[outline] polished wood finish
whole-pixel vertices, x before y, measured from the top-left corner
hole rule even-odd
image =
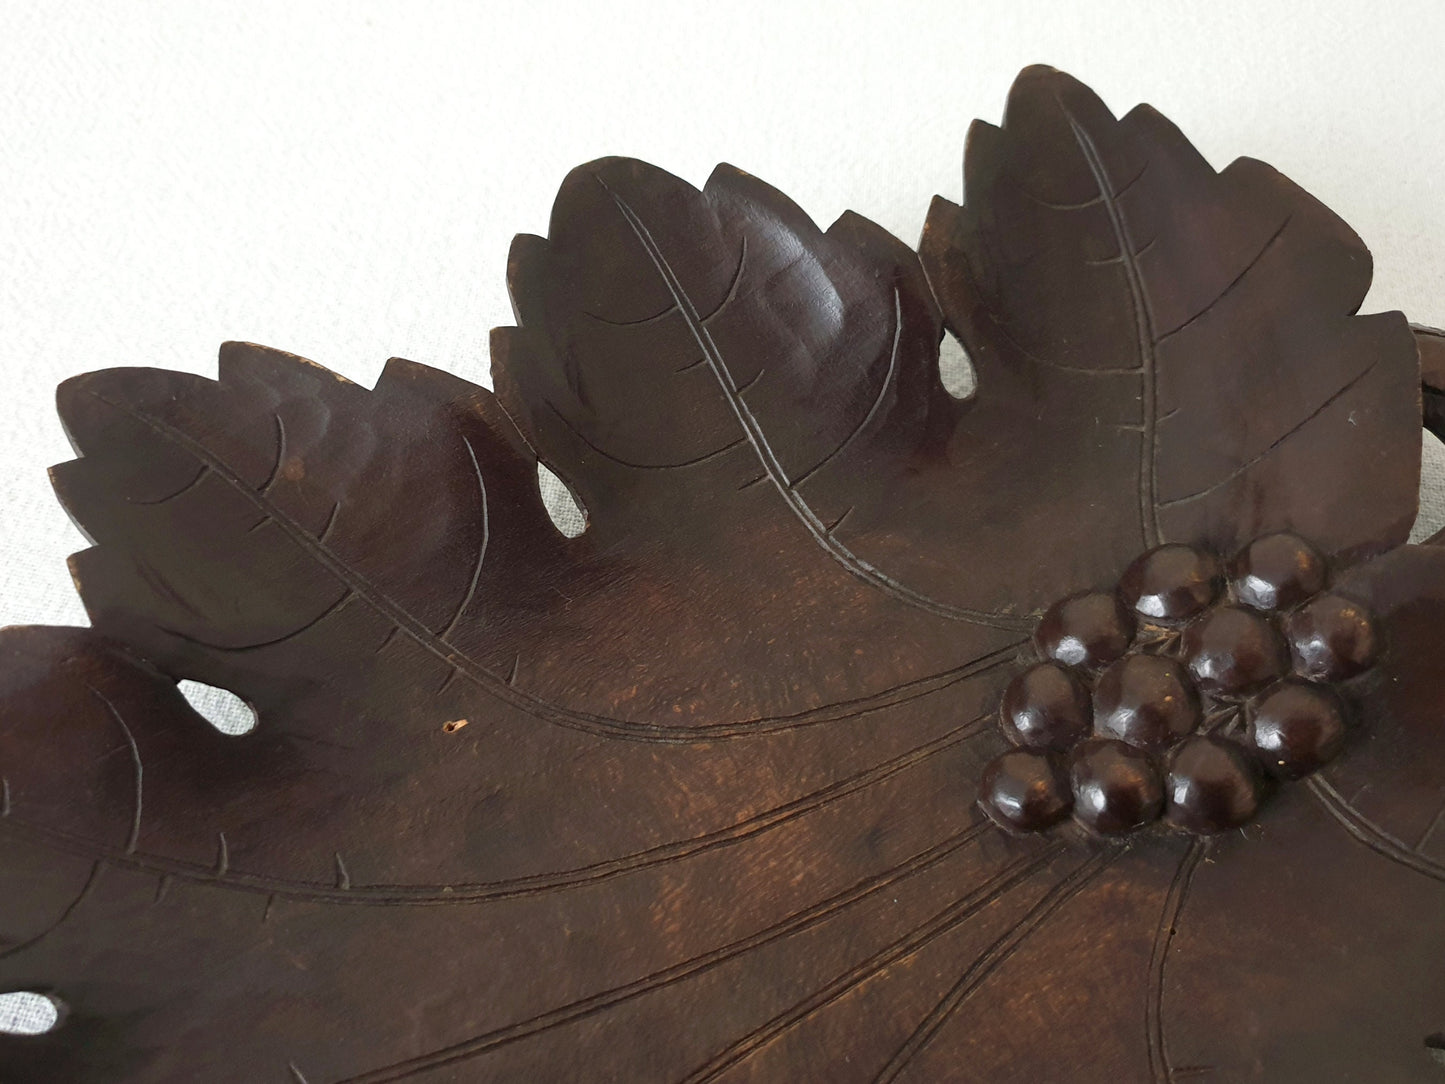
[[[95,629],[0,630],[0,989],[52,991],[67,1015],[48,1035],[0,1038],[0,1079],[39,1082],[839,1081],[1440,1080],[1425,1037],[1445,1030],[1445,667],[1445,548],[1404,546],[1416,509],[1422,412],[1417,344],[1401,314],[1355,315],[1371,279],[1368,251],[1340,219],[1267,165],[1244,158],[1218,173],[1148,106],[1119,119],[1068,75],[1031,67],[1013,87],[1002,127],[976,124],[967,143],[964,204],[934,203],[920,254],[852,212],[823,231],[775,188],[725,165],[700,190],[643,162],[604,158],[564,180],[546,237],[518,237],[507,270],[518,323],[492,336],[493,393],[422,365],[393,359],[372,391],[292,354],[227,343],[216,380],[151,369],[113,369],[68,380],[58,402],[79,457],[54,469],[56,492],[94,544],[71,562]],[[1009,746],[996,716],[1004,688],[1033,661],[1038,616],[1071,593],[1111,590],[1134,559],[1163,541],[1199,545],[1227,569],[1241,547],[1275,530],[1294,530],[1322,551],[1334,592],[1368,606],[1381,630],[1379,660],[1344,688],[1353,730],[1336,760],[1270,797],[1243,829],[1197,839],[1159,824],[1108,840],[1070,824],[1014,835],[973,805],[984,766]],[[235,738],[213,730],[176,692],[179,677],[232,689],[256,707],[256,730]],[[586,508],[587,531],[570,540],[553,527],[537,491],[540,458]],[[978,372],[977,394],[954,400],[937,375],[941,336],[958,335]]]

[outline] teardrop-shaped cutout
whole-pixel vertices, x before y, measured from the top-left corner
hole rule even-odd
[[[11,1036],[33,1036],[42,1035],[55,1029],[60,1023],[64,1010],[63,1004],[52,995],[31,991],[0,992],[0,1035]]]
[[[545,507],[554,525],[560,533],[569,538],[579,537],[586,529],[587,523],[586,513],[575,496],[556,474],[539,461],[537,467],[539,490]]]
[[[976,390],[976,374],[971,358],[960,340],[952,334],[945,332],[940,343],[939,358],[940,378],[946,391],[956,399],[965,400],[973,396]]]
[[[178,683],[179,691],[196,712],[205,718],[221,733],[231,736],[240,736],[248,733],[256,727],[257,719],[254,709],[238,696],[224,689],[191,680],[183,680]]]

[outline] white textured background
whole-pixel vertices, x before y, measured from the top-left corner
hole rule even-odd
[[[1365,310],[1401,308],[1419,322],[1445,322],[1445,3],[1020,2],[594,3],[24,3],[0,3],[0,622],[85,623],[63,559],[84,544],[50,494],[44,468],[70,456],[51,399],[56,383],[75,372],[116,365],[155,365],[213,374],[217,344],[228,338],[256,341],[306,355],[369,385],[388,356],[402,355],[485,382],[487,329],[511,319],[502,276],[512,234],[545,231],[552,194],[569,167],[605,153],[638,155],[699,184],[724,158],[781,187],[823,224],[851,207],[915,242],[932,194],[960,198],[962,140],[973,116],[998,120],[1012,75],[1028,62],[1050,62],[1088,81],[1118,114],[1147,99],[1174,119],[1217,167],[1244,153],[1270,161],[1343,215],[1374,250],[1377,277]],[[1445,453],[1426,448],[1431,522],[1445,522]]]

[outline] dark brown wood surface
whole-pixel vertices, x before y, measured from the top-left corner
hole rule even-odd
[[[0,630],[0,990],[44,990],[66,1007],[61,1025],[42,1037],[0,1036],[0,1081],[499,1081],[503,1080],[1424,1081],[1443,1079],[1425,1040],[1445,1029],[1445,548],[1404,546],[1417,509],[1421,358],[1403,315],[1355,315],[1371,280],[1368,251],[1340,219],[1269,167],[1245,158],[1216,174],[1168,121],[1144,106],[1117,121],[1083,85],[1038,67],[1015,84],[1002,127],[977,124],[968,141],[963,204],[934,203],[919,254],[851,212],[823,231],[775,188],[725,165],[700,190],[643,162],[604,158],[566,177],[546,237],[519,236],[507,270],[518,322],[492,336],[494,394],[414,362],[392,360],[373,391],[279,350],[227,343],[216,381],[153,369],[114,369],[68,380],[58,402],[79,457],[54,469],[57,494],[94,544],[71,563],[95,629]],[[1110,588],[1138,553],[1167,540],[1229,554],[1256,536],[1287,527],[1326,551],[1340,592],[1371,607],[1383,629],[1383,661],[1348,689],[1358,731],[1339,761],[1275,796],[1246,828],[1201,840],[1158,828],[1108,842],[1074,827],[1031,837],[1005,835],[973,805],[982,766],[1006,746],[995,712],[1043,608],[1073,591]],[[197,717],[175,689],[183,677],[234,690],[258,711],[255,731],[229,738]],[[565,480],[587,512],[587,531],[568,540],[552,524],[538,494],[538,458]],[[938,380],[942,335],[959,335],[977,368],[978,393],[960,402]]]

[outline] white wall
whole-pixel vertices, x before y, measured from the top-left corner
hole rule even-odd
[[[63,558],[83,544],[50,494],[44,468],[70,456],[51,402],[55,383],[85,369],[140,363],[212,373],[217,344],[234,337],[298,351],[369,384],[388,355],[403,355],[486,381],[486,331],[511,319],[502,276],[512,234],[544,231],[554,189],[569,167],[607,152],[640,156],[700,183],[717,160],[729,160],[783,188],[823,223],[850,206],[914,242],[932,193],[959,198],[962,137],[973,116],[997,119],[1012,75],[1034,60],[1063,66],[1094,86],[1118,113],[1146,99],[1173,117],[1217,166],[1245,153],[1274,163],[1341,213],[1374,248],[1377,281],[1366,308],[1402,308],[1416,320],[1445,321],[1445,105],[1445,3],[1366,5],[1355,3],[843,3],[324,3],[0,3],[0,510],[0,622],[84,622]]]

